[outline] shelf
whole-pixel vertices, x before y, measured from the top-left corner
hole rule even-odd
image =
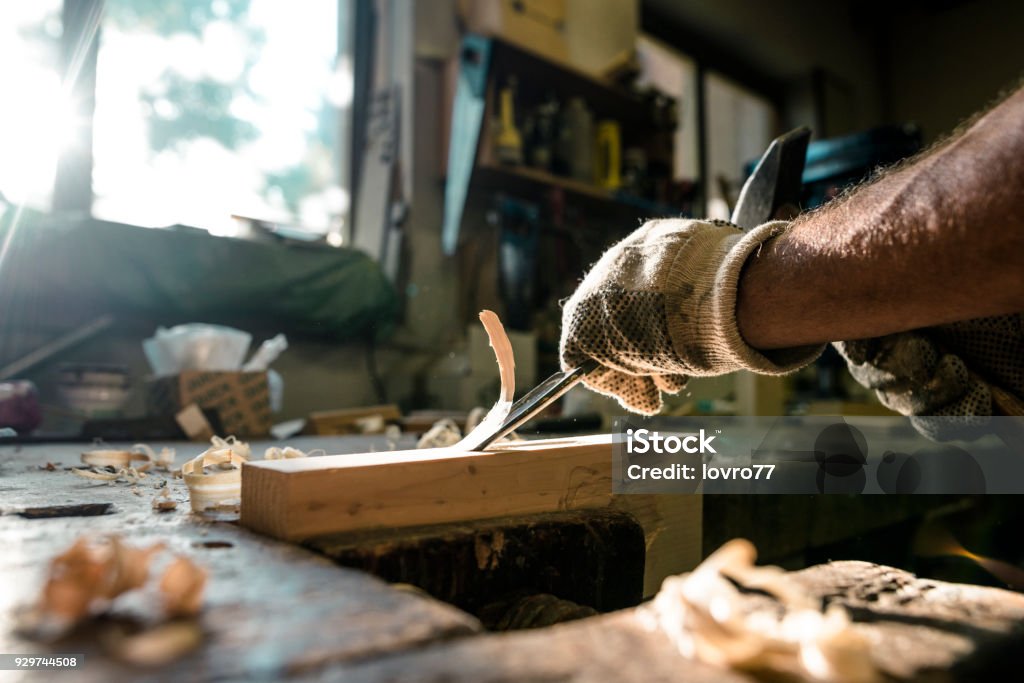
[[[561,190],[572,198],[580,199],[586,203],[625,212],[634,212],[645,217],[667,216],[679,216],[681,211],[677,208],[617,191],[609,190],[584,181],[557,175],[542,170],[524,166],[506,166],[487,164],[476,166],[473,181],[478,187],[494,190],[504,190],[511,193],[527,193],[535,195],[546,190]]]
[[[635,129],[640,130],[652,128],[656,124],[649,107],[641,95],[582,71],[568,64],[551,61],[522,47],[494,38],[492,49],[493,72],[489,78],[500,82],[509,76],[517,76],[517,88],[521,99],[539,101],[548,91],[558,93],[560,98],[581,97],[594,112],[596,118],[617,119],[624,130]],[[536,74],[544,74],[540,81],[529,77]]]

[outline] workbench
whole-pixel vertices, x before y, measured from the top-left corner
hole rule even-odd
[[[683,659],[663,634],[647,629],[632,608],[541,629],[488,633],[477,618],[407,585],[390,585],[370,574],[338,565],[312,550],[258,536],[232,523],[203,521],[190,513],[184,483],[164,473],[153,473],[137,484],[95,482],[77,477],[63,468],[79,464],[82,444],[0,446],[0,578],[0,653],[84,653],[87,664],[69,680],[254,680],[438,681],[750,681],[751,677]],[[53,647],[27,641],[14,632],[15,608],[36,598],[49,561],[83,534],[119,533],[135,546],[161,541],[207,569],[209,576],[200,623],[206,639],[198,649],[164,668],[146,671],[117,662],[101,648],[99,635],[111,619],[97,619]],[[995,589],[922,580],[902,571],[863,562],[835,562],[792,573],[810,594],[846,605],[857,622],[866,624],[876,641],[871,657],[889,677],[910,680],[976,680],[980,672],[999,672],[1024,639],[1024,595]],[[383,437],[328,439],[304,437],[290,442],[298,448],[358,452],[389,448]],[[80,504],[111,505],[104,515],[25,518],[17,514],[29,508]],[[161,513],[150,508],[157,482],[165,478],[178,509]],[[61,680],[61,673],[0,672],[0,680]],[[199,444],[177,443],[177,466],[203,449]],[[750,594],[751,610],[767,597]],[[267,444],[253,443],[256,458]]]

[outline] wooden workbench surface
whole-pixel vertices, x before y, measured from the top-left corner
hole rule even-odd
[[[366,574],[337,566],[309,551],[252,534],[234,524],[203,522],[188,512],[187,493],[181,481],[156,472],[136,485],[99,483],[77,477],[63,468],[79,464],[80,445],[0,446],[0,653],[60,652],[86,654],[86,668],[67,680],[214,680],[267,679],[381,681],[744,681],[750,678],[682,659],[660,633],[648,631],[631,609],[541,630],[501,634],[485,634],[476,618],[414,591],[390,586]],[[15,609],[36,597],[50,559],[86,533],[118,533],[138,546],[159,541],[208,569],[210,579],[200,621],[207,638],[201,648],[167,668],[145,671],[116,662],[98,645],[104,621],[79,630],[69,641],[50,647],[24,640],[14,632]],[[889,676],[911,679],[930,675],[930,669],[953,670],[965,681],[970,666],[988,666],[1002,653],[1019,645],[1024,614],[1024,597],[998,590],[920,581],[905,573],[862,563],[835,563],[797,573],[810,592],[849,604],[856,619],[878,634],[878,646],[871,655]],[[27,519],[16,514],[26,508],[86,503],[112,503],[110,515]],[[306,450],[324,445],[334,452],[386,449],[383,439],[346,442],[298,439],[291,444]],[[179,509],[164,514],[149,507],[160,479],[166,479]],[[178,465],[202,449],[193,444],[178,444]],[[61,674],[46,671],[26,680],[60,680]],[[254,443],[253,454],[262,454],[263,445]],[[950,680],[944,673],[928,680]],[[752,605],[765,598],[751,595]]]

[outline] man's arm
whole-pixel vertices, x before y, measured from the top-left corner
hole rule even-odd
[[[787,233],[768,243],[748,260],[739,283],[736,315],[741,335],[752,347],[774,349],[843,340],[860,339],[968,319],[1024,311],[1024,89],[1019,90],[955,137],[909,165],[851,193],[848,197],[798,219]]]

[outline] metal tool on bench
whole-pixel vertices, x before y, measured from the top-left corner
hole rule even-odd
[[[732,215],[732,222],[746,230],[774,218],[780,212],[795,212],[799,198],[802,175],[810,132],[805,126],[775,138],[744,185]],[[479,451],[527,422],[564,394],[600,365],[597,361],[589,361],[574,369],[553,374],[513,404],[507,417],[497,429],[474,442],[470,450]]]

